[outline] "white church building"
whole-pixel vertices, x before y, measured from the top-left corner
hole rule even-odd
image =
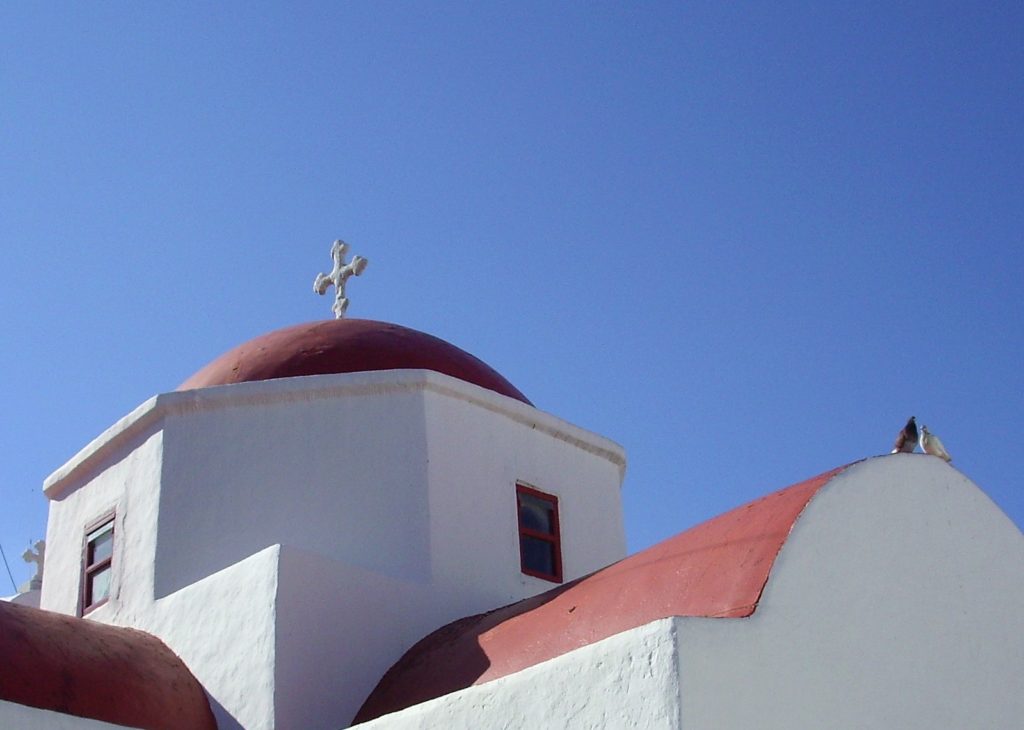
[[[115,423],[45,481],[49,512],[42,587],[0,602],[0,729],[270,730],[552,728],[748,729],[979,728],[1024,728],[1024,536],[978,487],[946,462],[921,453],[870,458],[784,488],[627,558],[620,495],[626,456],[616,443],[540,410],[495,370],[448,342],[396,325],[354,318],[294,326],[255,338],[214,360],[175,391],[155,396]]]

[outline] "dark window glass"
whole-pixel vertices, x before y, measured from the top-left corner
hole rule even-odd
[[[521,492],[519,496],[519,514],[520,524],[524,527],[550,534],[553,534],[552,519],[553,515],[552,508],[549,502]]]
[[[112,516],[104,522],[86,534],[83,575],[82,608],[83,613],[105,602],[110,595],[112,572],[112,562],[114,535],[114,522]]]
[[[521,547],[523,563],[534,571],[546,575],[555,575],[555,556],[554,545],[547,541],[528,536],[521,536]]]
[[[562,574],[557,497],[520,484],[517,488],[517,501],[520,542],[521,570],[525,574],[555,582],[562,582]]]

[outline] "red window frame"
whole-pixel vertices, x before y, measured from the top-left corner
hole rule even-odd
[[[530,576],[557,583],[563,582],[558,498],[554,495],[548,494],[523,484],[516,483],[516,505],[520,548],[521,572]],[[552,532],[548,533],[528,527],[523,524],[520,508],[520,495],[526,495],[547,503],[550,507]],[[548,573],[529,567],[526,560],[526,552],[524,548],[524,538],[532,538],[552,545],[554,573]]]
[[[115,531],[115,513],[109,513],[86,526],[83,539],[82,580],[80,615],[84,615],[105,604],[109,599],[109,589],[107,596],[93,602],[93,593],[94,579],[103,572],[112,570],[112,561],[114,549]],[[109,557],[94,562],[93,557],[94,539],[90,541],[89,536],[109,525],[110,529],[111,548]]]

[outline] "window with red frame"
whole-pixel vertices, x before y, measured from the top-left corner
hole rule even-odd
[[[516,490],[517,498],[521,564],[521,570],[524,574],[558,583],[562,582],[562,568],[557,497],[517,483]]]
[[[105,603],[109,598],[111,586],[113,545],[114,541],[114,515],[109,515],[88,528],[86,532],[83,562],[83,571],[82,610],[83,614]]]

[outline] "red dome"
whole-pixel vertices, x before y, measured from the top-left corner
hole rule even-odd
[[[161,640],[145,632],[0,601],[0,700],[145,730],[216,730],[217,726],[204,690],[185,664]]]
[[[291,326],[259,336],[225,353],[204,367],[179,386],[177,390],[186,390],[211,386],[300,376],[400,369],[424,369],[439,372],[480,386],[531,405],[530,401],[506,379],[479,359],[447,342],[422,332],[389,323],[356,319],[337,319]]]

